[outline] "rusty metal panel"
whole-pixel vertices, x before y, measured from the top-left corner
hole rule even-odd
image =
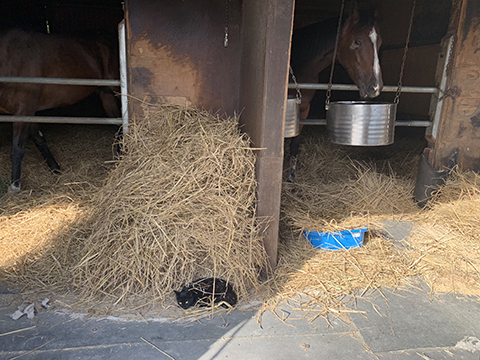
[[[242,45],[240,33],[241,13],[241,0],[189,0],[183,1],[151,0],[136,0],[126,2],[129,71],[131,95],[142,100],[153,102],[193,105],[214,112],[218,111],[231,115],[239,110],[239,93],[240,61]],[[228,26],[228,46],[224,47],[225,30]],[[134,101],[133,111],[141,111]]]

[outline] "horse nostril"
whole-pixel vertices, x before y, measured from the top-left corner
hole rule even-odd
[[[372,98],[376,97],[381,94],[380,93],[381,88],[379,84],[377,83],[373,83],[375,84],[371,84],[368,88],[368,94],[370,98]]]

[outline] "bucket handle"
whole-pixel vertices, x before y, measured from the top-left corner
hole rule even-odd
[[[292,67],[290,65],[289,70],[293,81],[294,81],[296,89],[296,103],[299,105],[301,102],[301,96],[302,98],[301,92],[298,86],[298,84],[296,80],[296,78],[293,71]]]

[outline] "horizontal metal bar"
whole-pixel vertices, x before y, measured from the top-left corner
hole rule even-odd
[[[427,127],[431,125],[432,124],[430,121],[426,120],[412,120],[404,121],[400,120],[395,122],[395,126],[399,126],[416,127]]]
[[[437,92],[437,87],[420,87],[404,86],[400,89],[402,93],[430,93],[432,94]],[[317,84],[303,83],[298,85],[299,90],[300,89],[323,90],[327,90],[329,84]],[[332,84],[332,90],[357,91],[359,90],[356,85],[340,84]],[[384,86],[382,90],[384,92],[397,92],[397,86]],[[288,88],[295,89],[297,85],[289,83]]]
[[[57,78],[35,77],[5,77],[0,77],[0,82],[9,83],[19,83],[42,84],[72,85],[103,86],[120,86],[120,80],[98,79],[83,79]]]
[[[305,119],[303,120],[299,120],[299,124],[302,125],[326,125],[327,121],[326,119]]]
[[[37,123],[78,124],[92,124],[115,125],[122,125],[122,119],[111,118],[89,117],[62,117],[40,116],[16,116],[0,115],[0,122],[22,122]]]
[[[427,127],[431,125],[431,121],[417,120],[406,120],[404,121],[400,120],[395,122],[395,126],[419,127]],[[299,121],[300,126],[301,125],[326,125],[327,121],[326,119],[305,119]]]

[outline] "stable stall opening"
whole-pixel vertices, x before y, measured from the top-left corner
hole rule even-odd
[[[113,48],[118,49],[118,25],[124,16],[123,9],[123,1],[117,0],[101,0],[97,1],[85,0],[54,0],[37,0],[33,1],[21,0],[5,0],[0,3],[0,31],[4,32],[11,29],[19,29],[46,34],[60,34],[78,38],[101,40],[107,43]],[[94,95],[74,106],[42,112],[36,115],[55,116],[106,117],[106,115],[97,96]]]
[[[428,88],[428,93],[402,92],[399,99],[394,143],[386,146],[349,146],[332,144],[329,140],[325,125],[325,90],[317,90],[307,120],[313,119],[317,125],[305,126],[302,130],[301,150],[297,160],[296,183],[289,182],[292,157],[289,150],[290,140],[285,141],[284,178],[282,204],[283,238],[290,236],[291,225],[296,229],[301,229],[314,222],[320,227],[317,231],[332,229],[331,222],[342,223],[347,219],[367,214],[388,215],[394,216],[408,213],[414,210],[413,191],[422,152],[427,144],[426,133],[432,126],[433,111],[438,97],[435,89],[439,83],[437,64],[445,61],[442,51],[442,40],[446,38],[450,20],[451,1],[417,0],[411,35],[402,82],[402,87]],[[380,1],[375,5],[379,14],[378,23],[383,43],[378,53],[385,90],[374,101],[393,102],[398,83],[413,0],[393,1]],[[342,1],[317,2],[306,0],[296,0],[294,31],[312,23],[339,16]],[[354,84],[338,61],[335,65],[333,84]],[[359,101],[359,91],[333,91],[331,101],[349,100]],[[345,1],[345,15],[351,14],[356,4],[359,8],[372,5],[371,1]],[[330,66],[318,75],[319,83],[327,84],[330,76]],[[291,80],[288,88],[294,93],[295,86]]]
[[[438,91],[446,65],[447,35],[452,5],[450,0],[436,2],[429,0],[417,0],[414,14],[410,40],[407,51],[403,76],[400,78],[402,63],[413,4],[413,0],[375,2],[371,1],[348,1],[344,1],[344,20],[357,9],[373,7],[376,11],[382,42],[378,55],[383,79],[384,89],[373,101],[377,102],[393,102],[400,79],[402,84],[396,115],[395,138],[418,139],[420,148],[426,145],[425,138],[431,135],[435,118],[439,115],[437,109]],[[343,1],[338,0],[321,3],[307,0],[297,0],[295,6],[294,31],[309,25],[332,18],[338,18]],[[300,124],[317,125],[318,129],[305,129],[302,131],[325,133],[326,115],[325,105],[326,95],[325,89],[329,81],[331,70],[330,65],[317,76],[320,89],[316,91],[306,120],[300,119]],[[333,74],[333,89],[330,101],[356,101],[361,100],[358,89],[343,66],[337,60]],[[335,84],[350,84],[353,91],[335,90]],[[290,79],[290,94],[294,93],[295,83]],[[368,153],[383,152],[382,148],[372,149]],[[289,154],[288,141],[284,153]],[[300,83],[301,91],[307,92]]]
[[[437,71],[442,39],[447,35],[452,4],[450,0],[435,1],[429,0],[417,0],[413,26],[402,81],[402,86],[423,88],[428,93],[418,93],[415,89],[402,92],[397,111],[397,121],[411,121],[402,125],[420,127],[407,131],[397,126],[398,133],[410,132],[418,136],[424,133],[432,116],[432,112],[436,103],[436,94],[431,95],[439,81]],[[355,6],[362,7],[373,5],[377,10],[379,15],[379,25],[383,42],[379,52],[379,56],[385,89],[374,101],[385,101],[389,102],[393,100],[399,79],[400,72],[413,1],[409,0],[401,1],[384,1],[375,3],[371,1],[345,1],[345,15],[353,12]],[[338,0],[320,3],[308,0],[297,0],[295,13],[294,28],[299,28],[326,19],[339,16],[342,1]],[[325,90],[316,91],[315,97],[312,103],[308,119],[325,119]],[[345,70],[337,61],[334,73],[333,84],[354,84]],[[349,100],[354,101],[359,100],[358,91],[337,91],[333,90],[331,101]],[[330,73],[330,66],[319,74],[318,82],[324,84],[328,84]],[[412,123],[413,120],[420,120],[422,123]]]
[[[72,39],[100,41],[114,51],[114,61],[118,63],[118,25],[124,17],[123,3],[117,0],[93,1],[71,1],[65,0],[55,1],[47,0],[25,1],[4,0],[0,4],[0,33],[5,34],[14,29],[37,33],[45,37],[61,35]],[[96,124],[96,118],[107,118],[107,116],[97,91],[74,105],[55,108],[44,108],[35,112],[35,118],[27,121],[48,122],[41,125],[42,133],[46,138],[51,151],[62,169],[68,169],[76,160],[81,161],[89,158],[77,155],[72,158],[67,153],[84,152],[84,144],[79,145],[75,139],[90,139],[91,143],[88,147],[93,149],[101,143],[100,136],[107,136],[109,140],[102,144],[108,147],[104,150],[109,153],[109,160],[112,159],[112,145],[119,126],[105,125],[64,125],[68,124]],[[4,193],[4,185],[10,181],[10,154],[12,150],[12,124],[10,119],[14,106],[2,107],[0,125],[2,129],[0,140],[2,163],[1,186]],[[32,144],[28,143],[23,170],[26,179],[34,171],[28,164],[32,160],[32,165],[38,163],[48,169]],[[15,76],[28,77],[33,74],[15,73],[4,69],[0,76],[5,77]],[[121,123],[121,120],[104,119],[103,124]],[[29,188],[35,181],[26,180]],[[118,73],[109,78],[120,79]],[[8,87],[10,83],[6,79],[3,85]],[[46,119],[41,120],[35,119],[39,116]],[[52,177],[49,182],[54,182],[56,178]],[[94,121],[81,119],[94,118]],[[24,57],[26,63],[28,54]],[[83,59],[78,58],[80,64]],[[91,136],[95,132],[98,136]],[[120,108],[118,112],[120,118]]]

